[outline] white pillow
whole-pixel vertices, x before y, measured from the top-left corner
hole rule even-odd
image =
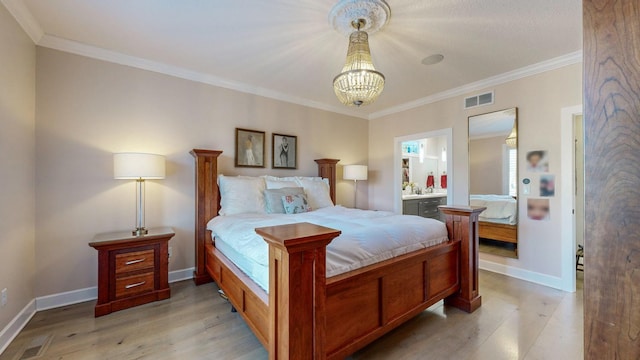
[[[283,196],[292,195],[305,195],[303,187],[286,187],[288,188],[272,189],[268,189],[264,190],[264,195],[266,206],[266,213],[273,214],[277,213],[281,214],[285,214],[285,210],[282,199]]]
[[[269,189],[278,189],[285,188],[298,187],[300,186],[297,182],[295,178],[285,178],[267,177],[266,180],[266,188]]]
[[[265,202],[264,198],[265,182],[263,178],[257,177],[250,177],[242,176],[234,177],[219,175],[218,180],[221,198],[221,208],[218,215],[229,215],[247,213],[265,213]]]
[[[297,183],[304,188],[310,206],[312,210],[320,209],[326,207],[334,206],[330,196],[330,189],[327,180],[319,178],[298,178]]]

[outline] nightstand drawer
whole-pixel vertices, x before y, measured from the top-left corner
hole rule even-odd
[[[126,297],[131,295],[154,290],[154,272],[147,273],[141,274],[116,279],[115,290],[115,297],[118,298]]]
[[[153,268],[155,263],[154,258],[154,252],[153,248],[148,250],[139,251],[116,254],[115,258],[115,273],[117,274],[148,268]]]

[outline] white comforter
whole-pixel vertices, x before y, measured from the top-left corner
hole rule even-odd
[[[219,216],[211,220],[207,226],[213,233],[218,248],[264,289],[268,291],[268,247],[265,241],[255,233],[254,228],[301,222],[308,222],[340,230],[342,234],[331,242],[327,248],[327,277],[333,276],[417,250],[442,243],[447,241],[447,233],[445,224],[436,220],[416,216],[396,215],[390,212],[358,210],[335,206],[301,214],[288,215],[282,214],[242,214],[230,216]],[[230,258],[239,255],[249,258],[237,260]],[[218,246],[220,240],[225,246]],[[232,248],[225,253],[224,248]]]
[[[479,215],[479,220],[512,225],[517,223],[517,201],[512,197],[508,195],[470,195],[470,206],[480,206],[488,208]]]

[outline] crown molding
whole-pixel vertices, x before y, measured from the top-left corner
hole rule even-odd
[[[340,106],[332,106],[319,102],[293,96],[276,91],[214,76],[180,67],[129,55],[50,35],[45,34],[37,45],[78,55],[150,71],[215,86],[295,104],[364,119],[369,119],[365,114],[359,113]]]
[[[411,109],[440,101],[446,99],[478,91],[488,87],[495,86],[516,80],[553,70],[582,62],[583,52],[580,50],[508,72],[442,92],[413,101],[370,114],[368,118],[372,120]]]
[[[39,23],[33,16],[30,10],[28,9],[23,0],[0,0],[10,13],[24,30],[36,45],[40,42],[44,34],[44,32]]]

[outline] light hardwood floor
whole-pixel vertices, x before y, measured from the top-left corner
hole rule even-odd
[[[215,283],[197,287],[190,281],[171,284],[172,294],[171,299],[117,312],[97,319],[93,317],[93,301],[40,312],[36,314],[26,327],[1,356],[0,360],[19,360],[34,339],[45,339],[44,352],[39,359],[267,359],[267,353],[238,315],[230,312],[230,306],[218,296]],[[438,303],[412,320],[352,356],[352,359],[558,359],[583,359],[582,281],[576,293],[568,293],[481,270],[480,289],[483,300],[482,307],[471,315]]]

